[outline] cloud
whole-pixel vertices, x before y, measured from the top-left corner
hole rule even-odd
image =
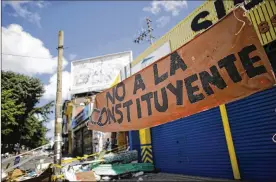
[[[182,8],[187,8],[187,2],[186,0],[182,0],[180,1],[153,1],[151,2],[151,6],[145,7],[144,6],[143,11],[151,12],[153,14],[157,15],[161,10],[162,7],[166,12],[171,12],[173,16],[177,16]]]
[[[51,121],[45,122],[42,124],[48,129],[49,129],[46,134],[46,137],[49,138],[53,139],[54,137],[54,131],[55,127],[54,129],[55,120],[51,118],[54,118],[55,117],[54,113],[51,113],[50,116],[51,119],[49,120]],[[44,120],[44,119],[41,114],[36,114],[35,117],[40,121]]]
[[[161,28],[168,24],[170,21],[170,16],[163,16],[161,17],[156,20],[157,24],[157,27]]]
[[[15,12],[9,15],[16,17],[21,17],[28,20],[28,21],[37,25],[40,27],[41,27],[40,21],[41,19],[40,15],[36,12],[33,12],[29,11],[28,5],[32,5],[39,8],[43,8],[50,4],[48,2],[40,1],[13,1],[9,0],[3,2],[3,6],[7,6],[7,5],[11,7],[14,11]]]
[[[48,84],[44,86],[45,90],[45,92],[42,98],[42,99],[49,100],[55,100],[56,96],[57,80],[57,73],[56,73],[50,77],[49,82]],[[62,99],[68,99],[68,95],[70,86],[70,72],[66,71],[63,71],[62,74]]]
[[[7,27],[2,27],[2,69],[12,71],[29,75],[40,74],[51,74],[55,72],[57,68],[57,57],[53,57],[48,49],[44,46],[43,42],[39,39],[34,37],[30,34],[24,31],[20,25],[12,24]],[[63,62],[63,67],[65,67],[68,63],[64,57]],[[21,57],[25,55],[27,57]]]
[[[52,139],[54,138],[55,122],[54,118],[53,120],[48,121],[50,122],[45,123],[45,126],[50,130],[46,133],[46,137]]]
[[[76,54],[69,54],[69,59],[70,61],[75,59],[77,56]]]
[[[40,114],[36,114],[34,115],[39,121],[43,121],[44,119],[42,115]]]

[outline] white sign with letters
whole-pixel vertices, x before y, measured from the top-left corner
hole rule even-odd
[[[128,51],[124,52],[106,55],[82,60],[74,61],[71,64],[71,94],[75,94],[88,92],[95,91],[101,91],[109,88],[122,68],[128,64],[132,61],[132,51]]]
[[[131,73],[134,74],[156,61],[165,56],[171,53],[170,43],[169,41],[165,43],[157,49],[142,60],[137,64],[131,68]]]

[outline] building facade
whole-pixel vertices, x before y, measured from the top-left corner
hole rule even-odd
[[[253,181],[272,181],[276,179],[276,144],[272,139],[276,132],[276,86],[272,88],[252,95],[243,99],[187,117],[179,119],[173,122],[148,129],[129,132],[130,138],[130,144],[132,148],[140,148],[141,160],[144,162],[153,162],[156,168],[163,172],[175,173],[189,175]],[[206,1],[203,5],[199,7],[142,53],[133,61],[129,69],[138,71],[143,68],[142,63],[156,51],[169,41],[171,51],[174,51],[181,46],[194,38],[220,19],[233,9],[236,4],[244,1],[227,1],[217,0],[215,1]],[[276,53],[276,29],[275,25],[276,5],[275,1],[259,0],[261,1],[246,1],[245,6],[247,16],[253,24],[260,40],[266,51],[275,73]],[[264,23],[268,27],[265,31],[261,28]]]

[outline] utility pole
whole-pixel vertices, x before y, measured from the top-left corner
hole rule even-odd
[[[56,164],[61,165],[61,161],[62,153],[61,154],[62,148],[61,149],[62,145],[62,77],[63,49],[64,49],[63,45],[64,39],[63,35],[63,31],[59,31],[58,38],[58,55],[57,74],[57,86],[56,97],[55,116],[55,132],[54,151],[54,164]],[[59,168],[55,168],[54,172],[55,176],[60,175],[61,171]]]
[[[152,28],[150,23],[153,22],[149,19],[151,18],[146,18],[147,27],[147,31],[145,31],[143,30],[140,34],[134,41],[134,43],[139,43],[147,38],[148,38],[148,40],[150,43],[151,45],[153,42],[154,37],[152,35],[153,28]]]

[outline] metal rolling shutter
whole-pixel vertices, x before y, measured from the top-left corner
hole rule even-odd
[[[242,100],[231,103],[226,105],[235,148],[242,179],[255,181],[276,181],[276,143],[273,144],[272,137],[276,132],[276,87],[270,89],[253,95]]]
[[[220,112],[218,108],[215,108],[189,117],[184,118],[162,125],[152,128],[152,138],[153,152],[155,167],[159,169],[163,172],[176,173],[188,175],[213,177],[233,179],[233,175],[225,138]]]

